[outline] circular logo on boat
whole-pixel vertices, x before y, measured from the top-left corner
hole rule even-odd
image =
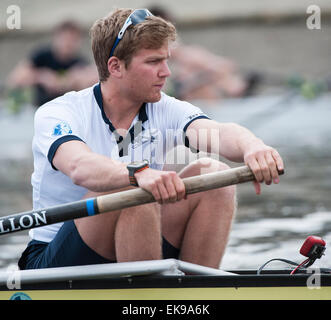
[[[17,292],[11,296],[10,299],[11,300],[32,300],[30,296],[25,293],[21,292]]]

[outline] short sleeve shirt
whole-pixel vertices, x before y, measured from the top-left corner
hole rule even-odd
[[[33,196],[33,203],[34,209],[39,209],[80,200],[89,191],[83,187],[74,184],[71,179],[53,166],[53,159],[57,149],[60,145],[68,141],[77,140],[87,144],[90,149],[94,152],[124,163],[146,159],[148,160],[152,168],[162,170],[168,152],[176,146],[189,143],[185,137],[185,131],[192,121],[202,118],[209,118],[199,108],[187,102],[181,101],[162,93],[160,101],[153,103],[144,103],[130,126],[128,134],[124,137],[119,135],[111,122],[106,116],[103,107],[100,84],[77,92],[70,92],[47,103],[38,109],[35,115],[35,134],[33,139],[34,171],[32,176]],[[52,241],[62,224],[58,223],[53,225],[38,228],[30,230],[30,236],[34,239],[47,242]]]

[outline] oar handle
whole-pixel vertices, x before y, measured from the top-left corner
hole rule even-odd
[[[255,178],[251,170],[246,166],[239,167],[227,170],[221,171],[185,178],[183,180],[186,190],[186,194],[191,194],[227,186],[246,182],[255,180]],[[138,188],[116,193],[114,193],[97,197],[97,203],[100,213],[117,210],[148,203],[155,202],[154,198],[152,194],[140,188]]]
[[[95,198],[73,202],[66,204],[38,210],[14,214],[0,218],[0,235],[19,231],[79,218],[122,209],[139,205],[156,202],[152,194],[140,188],[99,196]],[[253,173],[246,165],[241,167],[195,176],[183,179],[186,189],[186,194],[191,194],[255,180]],[[279,172],[280,175],[285,172]]]

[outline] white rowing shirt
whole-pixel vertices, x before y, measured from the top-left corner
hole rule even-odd
[[[35,132],[32,146],[34,158],[34,171],[32,175],[33,197],[33,209],[40,209],[80,200],[86,194],[88,190],[73,183],[70,178],[55,168],[52,163],[57,148],[63,143],[73,140],[83,141],[94,152],[125,163],[145,159],[149,160],[151,168],[162,170],[167,152],[177,145],[186,144],[185,131],[190,123],[199,118],[208,118],[200,109],[187,102],[180,101],[163,93],[159,102],[143,104],[132,123],[128,134],[124,139],[118,134],[110,121],[106,116],[103,107],[100,85],[98,84],[92,87],[76,92],[70,92],[45,104],[36,111],[35,118]],[[54,238],[62,223],[55,224],[30,230],[30,238],[41,241],[49,242]]]

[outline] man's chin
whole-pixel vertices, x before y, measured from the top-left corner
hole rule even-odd
[[[154,94],[148,97],[145,101],[145,102],[150,103],[155,103],[160,101],[161,99],[161,92],[157,94]]]

